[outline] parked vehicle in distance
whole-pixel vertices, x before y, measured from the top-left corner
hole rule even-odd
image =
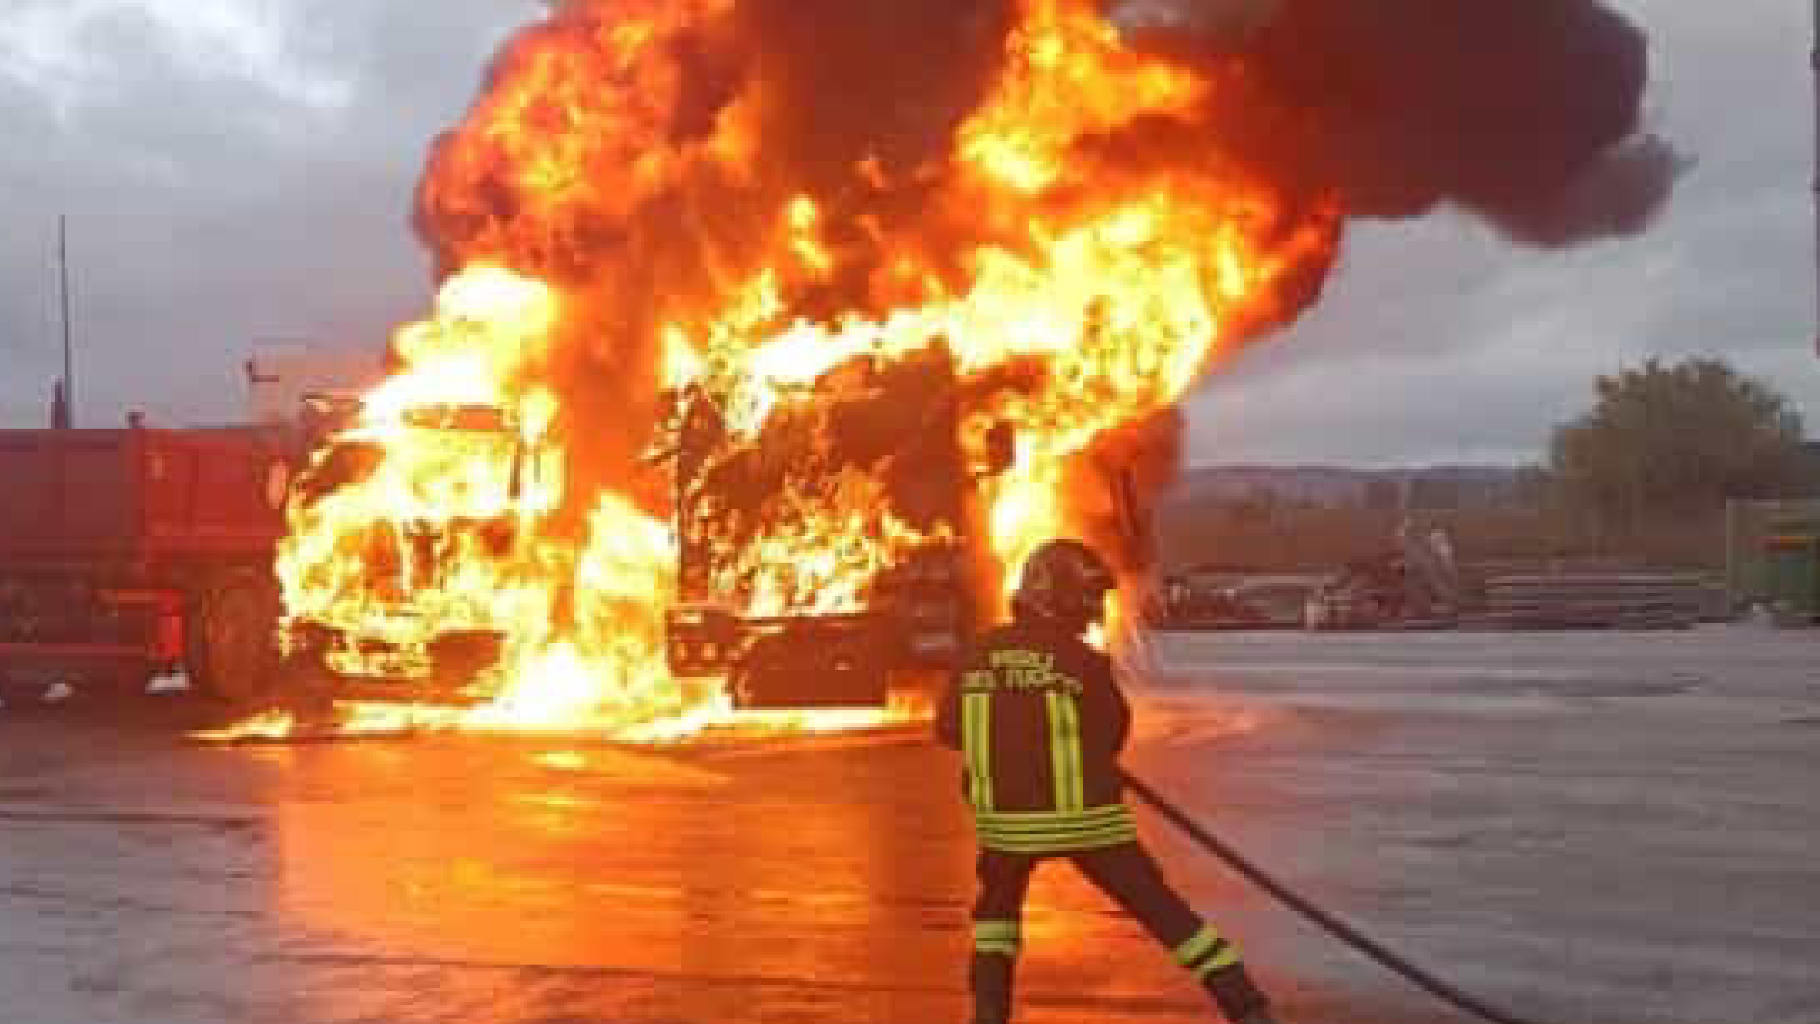
[[[1252,577],[1228,572],[1192,572],[1169,576],[1164,583],[1160,607],[1153,611],[1152,622],[1160,628],[1187,630],[1255,630],[1300,628],[1303,624],[1303,607],[1315,581],[1297,577]]]

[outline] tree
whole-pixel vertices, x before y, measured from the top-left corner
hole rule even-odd
[[[1728,499],[1773,496],[1793,485],[1799,474],[1803,423],[1786,398],[1763,383],[1740,375],[1722,360],[1692,359],[1667,367],[1654,358],[1640,367],[1597,379],[1597,401],[1589,412],[1557,429],[1553,440],[1552,469],[1568,506],[1595,519],[1604,534],[1633,532],[1645,522],[1711,514]]]

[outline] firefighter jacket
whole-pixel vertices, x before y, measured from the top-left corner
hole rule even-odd
[[[974,812],[979,844],[988,849],[1032,855],[1066,854],[1115,846],[1137,839],[1130,814],[1122,800],[1123,778],[1117,762],[1129,733],[1130,709],[1117,684],[1110,659],[1077,638],[1031,623],[1014,623],[985,634],[965,654],[938,713],[937,738],[964,755],[963,787]]]

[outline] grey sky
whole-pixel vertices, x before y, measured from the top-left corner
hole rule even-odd
[[[1356,227],[1325,303],[1285,336],[1248,351],[1195,397],[1190,451],[1195,461],[1327,461],[1365,464],[1525,459],[1544,450],[1551,425],[1586,406],[1593,376],[1652,355],[1718,354],[1771,381],[1800,404],[1813,433],[1820,434],[1820,359],[1815,356],[1809,5],[1783,0],[1742,0],[1724,5],[1683,0],[1618,0],[1652,37],[1655,79],[1648,105],[1653,125],[1698,160],[1663,218],[1646,236],[1556,253],[1514,248],[1478,222],[1454,213],[1414,222]]]
[[[340,0],[8,0],[0,17],[0,136],[11,141],[0,160],[0,338],[0,424],[42,423],[58,365],[54,254],[57,211],[71,212],[81,413],[89,423],[116,424],[129,406],[147,409],[156,423],[239,420],[247,402],[240,366],[255,338],[294,338],[379,349],[393,324],[421,313],[428,299],[428,266],[408,228],[411,192],[430,138],[460,117],[500,39],[539,10],[532,0],[345,3]]]
[[[407,226],[411,190],[431,136],[460,117],[497,42],[539,10],[535,0],[6,0],[0,29],[0,207],[0,425],[41,423],[58,364],[53,251],[57,211],[72,213],[83,417],[112,424],[131,406],[167,423],[238,419],[246,402],[239,366],[255,338],[295,338],[378,349],[391,325],[423,311],[428,269]],[[1193,400],[1193,460],[1378,462],[1523,459],[1541,449],[1550,426],[1586,402],[1592,376],[1649,354],[1723,353],[1796,397],[1820,432],[1820,362],[1814,355],[1807,6],[1787,0],[1618,0],[1653,34],[1657,80],[1650,103],[1654,125],[1699,159],[1663,221],[1646,237],[1553,254],[1515,248],[1464,216],[1356,228],[1326,303],[1296,328],[1242,356]]]

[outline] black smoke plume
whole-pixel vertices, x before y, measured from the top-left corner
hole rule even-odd
[[[1204,70],[1222,83],[1203,121],[1218,148],[1275,179],[1305,190],[1338,189],[1349,216],[1396,219],[1419,216],[1447,203],[1475,212],[1518,242],[1550,247],[1641,232],[1663,208],[1687,162],[1668,142],[1642,131],[1642,111],[1649,75],[1649,43],[1639,28],[1598,0],[1160,0],[1117,7],[1149,44]]]

